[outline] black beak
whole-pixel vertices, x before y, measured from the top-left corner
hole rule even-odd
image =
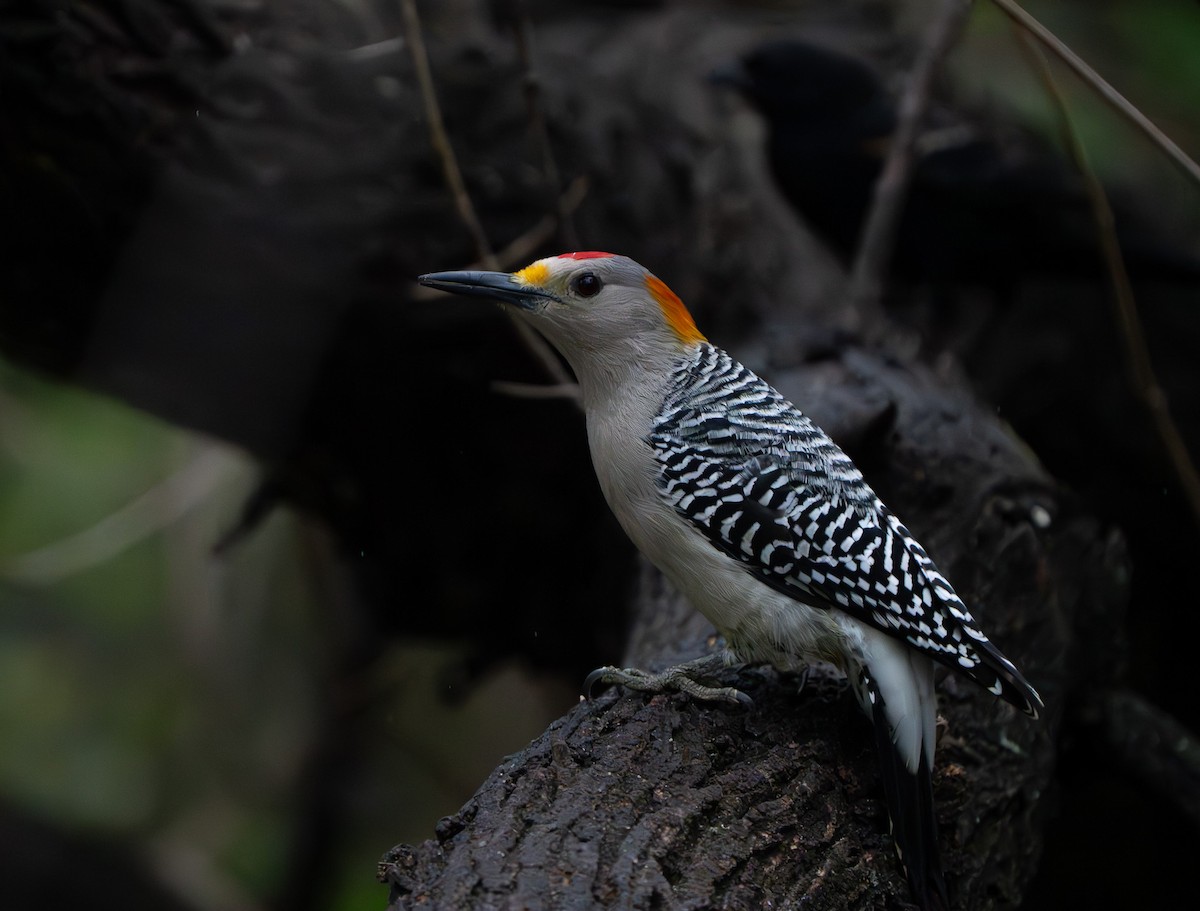
[[[417,280],[421,285],[466,296],[484,297],[527,310],[536,309],[544,299],[552,299],[552,295],[531,286],[522,284],[510,274],[501,272],[469,271],[449,271],[420,275]]]

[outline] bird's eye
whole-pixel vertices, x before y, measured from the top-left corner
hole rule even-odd
[[[572,289],[581,297],[587,298],[596,295],[601,289],[603,284],[600,278],[591,272],[587,272],[580,275],[572,281]]]

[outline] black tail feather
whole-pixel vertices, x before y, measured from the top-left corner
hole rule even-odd
[[[967,674],[977,683],[1010,703],[1032,718],[1038,718],[1044,705],[1042,698],[1017,669],[999,650],[992,642],[986,640],[975,644],[983,662]]]
[[[909,771],[892,740],[889,725],[885,715],[882,697],[871,680],[868,685],[873,688],[872,715],[882,780],[890,818],[894,843],[915,901],[923,911],[948,911],[949,903],[943,876],[938,845],[930,765],[922,750],[916,774]]]

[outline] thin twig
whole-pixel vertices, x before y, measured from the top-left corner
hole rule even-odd
[[[851,274],[849,294],[850,302],[861,315],[878,309],[911,174],[913,151],[931,90],[933,79],[942,61],[964,26],[972,0],[943,0],[941,7],[929,26],[921,49],[910,74],[899,106],[898,121],[887,155],[873,191],[872,203],[859,243]]]
[[[589,182],[585,175],[578,175],[558,197],[555,214],[545,216],[524,232],[512,240],[502,249],[495,254],[501,268],[525,264],[534,253],[553,237],[555,233],[563,223],[563,218],[571,216],[579,207],[587,194]],[[573,230],[564,232],[564,238],[573,234]],[[577,243],[572,245],[572,249],[577,248]]]
[[[546,372],[554,381],[554,386],[565,386],[574,385],[575,381],[549,343],[530,326],[514,314],[506,310],[505,312],[510,322],[516,330],[521,341]]]
[[[1083,178],[1097,228],[1098,239],[1114,293],[1115,313],[1125,344],[1132,382],[1136,392],[1149,413],[1190,504],[1195,519],[1200,523],[1200,479],[1185,442],[1170,412],[1165,394],[1156,375],[1117,236],[1114,216],[1103,186],[1090,163],[1067,104],[1044,54],[1021,23],[1015,27],[1021,43],[1057,110],[1064,142]]]
[[[55,583],[104,563],[112,559],[177,521],[210,498],[223,486],[245,471],[228,452],[216,447],[203,447],[174,473],[106,515],[89,527],[65,536],[38,549],[8,557],[0,562],[0,577],[15,582],[44,585]]]
[[[533,65],[533,30],[526,3],[522,0],[514,0],[512,27],[518,55],[522,69],[522,81],[531,128],[540,152],[545,179],[558,203],[558,221],[564,244],[571,250],[577,250],[580,246],[578,235],[571,212],[562,207],[561,175],[550,139],[546,118],[541,103],[541,83]]]
[[[996,6],[1062,60],[1078,75],[1094,88],[1101,97],[1140,129],[1157,145],[1193,180],[1200,184],[1200,166],[1156,126],[1135,106],[1123,96],[1055,35],[1013,0],[991,0]]]
[[[479,256],[491,269],[495,268],[489,242],[466,187],[457,159],[447,133],[435,89],[415,0],[400,0],[411,55],[428,121],[431,141],[442,165],[443,176],[451,192],[460,218],[470,234]]]
[[[401,38],[397,36],[353,48],[346,52],[346,58],[353,63],[365,63],[370,62],[399,53],[403,48],[405,41]]]
[[[473,239],[478,257],[488,270],[497,269],[497,261],[467,189],[457,159],[445,128],[432,77],[415,0],[400,0],[409,46],[427,117],[432,143],[442,165],[443,174],[452,194],[460,217]],[[549,344],[522,320],[509,313],[509,318],[522,342],[557,385],[570,385],[573,380]]]
[[[498,268],[507,269],[528,263],[531,256],[554,236],[559,226],[559,217],[555,214],[547,214],[493,255]],[[581,174],[572,181],[559,199],[559,210],[570,213],[575,211],[586,196],[588,188],[588,178]],[[445,293],[418,285],[412,293],[415,300],[431,300],[443,297]],[[467,265],[466,269],[481,269],[485,266],[480,260]]]

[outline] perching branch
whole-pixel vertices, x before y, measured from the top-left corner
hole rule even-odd
[[[883,285],[910,179],[914,147],[929,98],[933,79],[942,61],[962,29],[971,6],[971,0],[943,0],[943,4],[931,23],[900,102],[897,126],[880,174],[874,186],[872,204],[865,222],[851,274],[849,299],[858,312],[877,310],[882,295]]]

